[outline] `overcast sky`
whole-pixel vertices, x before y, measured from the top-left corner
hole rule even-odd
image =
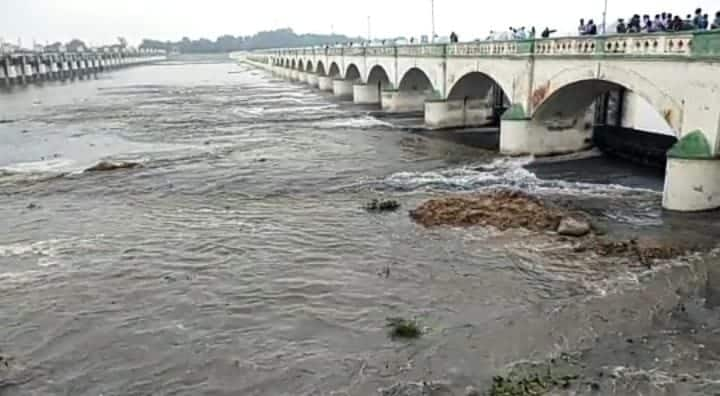
[[[20,37],[26,46],[35,40],[40,43],[51,41],[68,41],[73,38],[81,38],[93,44],[110,43],[122,35],[135,45],[145,37],[163,40],[177,40],[184,36],[214,38],[222,34],[249,35],[261,30],[290,27],[297,32],[329,33],[333,28],[335,32],[356,36],[366,36],[369,16],[373,36],[417,36],[431,32],[431,0],[72,0],[0,0],[0,37],[6,41],[16,42]],[[454,29],[462,40],[485,37],[490,30],[501,30],[511,26],[535,26],[539,31],[548,25],[565,33],[574,30],[579,17],[594,18],[599,25],[602,18],[603,0],[435,0],[437,34],[446,35]],[[663,11],[686,14],[700,6],[713,16],[720,7],[720,0],[609,0],[608,21],[636,13],[655,13]]]

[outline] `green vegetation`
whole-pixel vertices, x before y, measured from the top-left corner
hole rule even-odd
[[[387,318],[387,326],[389,329],[389,336],[393,339],[399,338],[404,339],[414,339],[419,338],[422,334],[419,324],[415,321],[401,318]]]
[[[176,51],[183,53],[216,53],[274,48],[304,47],[308,46],[331,45],[337,43],[357,42],[363,40],[359,38],[352,38],[342,35],[333,34],[329,35],[317,34],[297,34],[291,29],[281,29],[277,30],[260,32],[252,36],[240,36],[224,35],[219,37],[214,41],[203,38],[195,40],[185,37],[176,42],[147,39],[143,40],[140,48],[165,50],[169,52]]]
[[[563,354],[559,359],[552,359],[547,362],[534,364],[528,363],[517,365],[506,375],[493,377],[493,382],[487,393],[490,396],[538,396],[549,395],[555,389],[568,389],[579,381],[578,368],[578,363],[568,355]],[[596,390],[597,383],[591,388]]]

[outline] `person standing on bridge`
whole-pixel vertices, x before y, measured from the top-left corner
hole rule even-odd
[[[620,18],[618,21],[616,28],[616,33],[619,34],[625,34],[629,31],[628,30],[623,18]]]
[[[718,11],[715,16],[715,18],[711,26],[711,29],[716,30],[716,29],[720,29],[720,11]]]
[[[450,35],[450,42],[453,43],[457,43],[458,41],[458,36],[453,30]]]
[[[583,17],[580,19],[580,23],[578,27],[578,34],[581,35],[585,35],[587,32],[587,28]]]
[[[702,30],[703,19],[702,10],[701,8],[697,8],[695,11],[695,15],[692,19],[692,25],[695,30]]]

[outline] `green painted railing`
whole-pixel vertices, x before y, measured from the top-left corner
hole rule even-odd
[[[255,53],[266,54],[280,58],[291,58],[301,56],[416,57],[512,57],[525,56],[548,57],[613,57],[617,56],[650,57],[720,58],[720,30],[713,31],[592,36],[567,37],[504,41],[484,41],[450,44],[427,44],[373,47],[321,47],[256,51]]]

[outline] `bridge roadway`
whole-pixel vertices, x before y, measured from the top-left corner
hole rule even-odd
[[[263,50],[251,53],[244,60],[291,80],[299,81],[362,104],[376,104],[389,112],[424,111],[426,124],[431,128],[475,126],[489,123],[497,109],[506,109],[500,122],[500,151],[510,155],[528,154],[546,155],[579,151],[591,146],[593,122],[589,110],[600,96],[610,92],[622,90],[643,99],[658,112],[678,139],[678,143],[669,151],[663,202],[665,209],[680,211],[699,211],[720,208],[720,31],[553,38],[546,39],[376,47],[336,47]]]

